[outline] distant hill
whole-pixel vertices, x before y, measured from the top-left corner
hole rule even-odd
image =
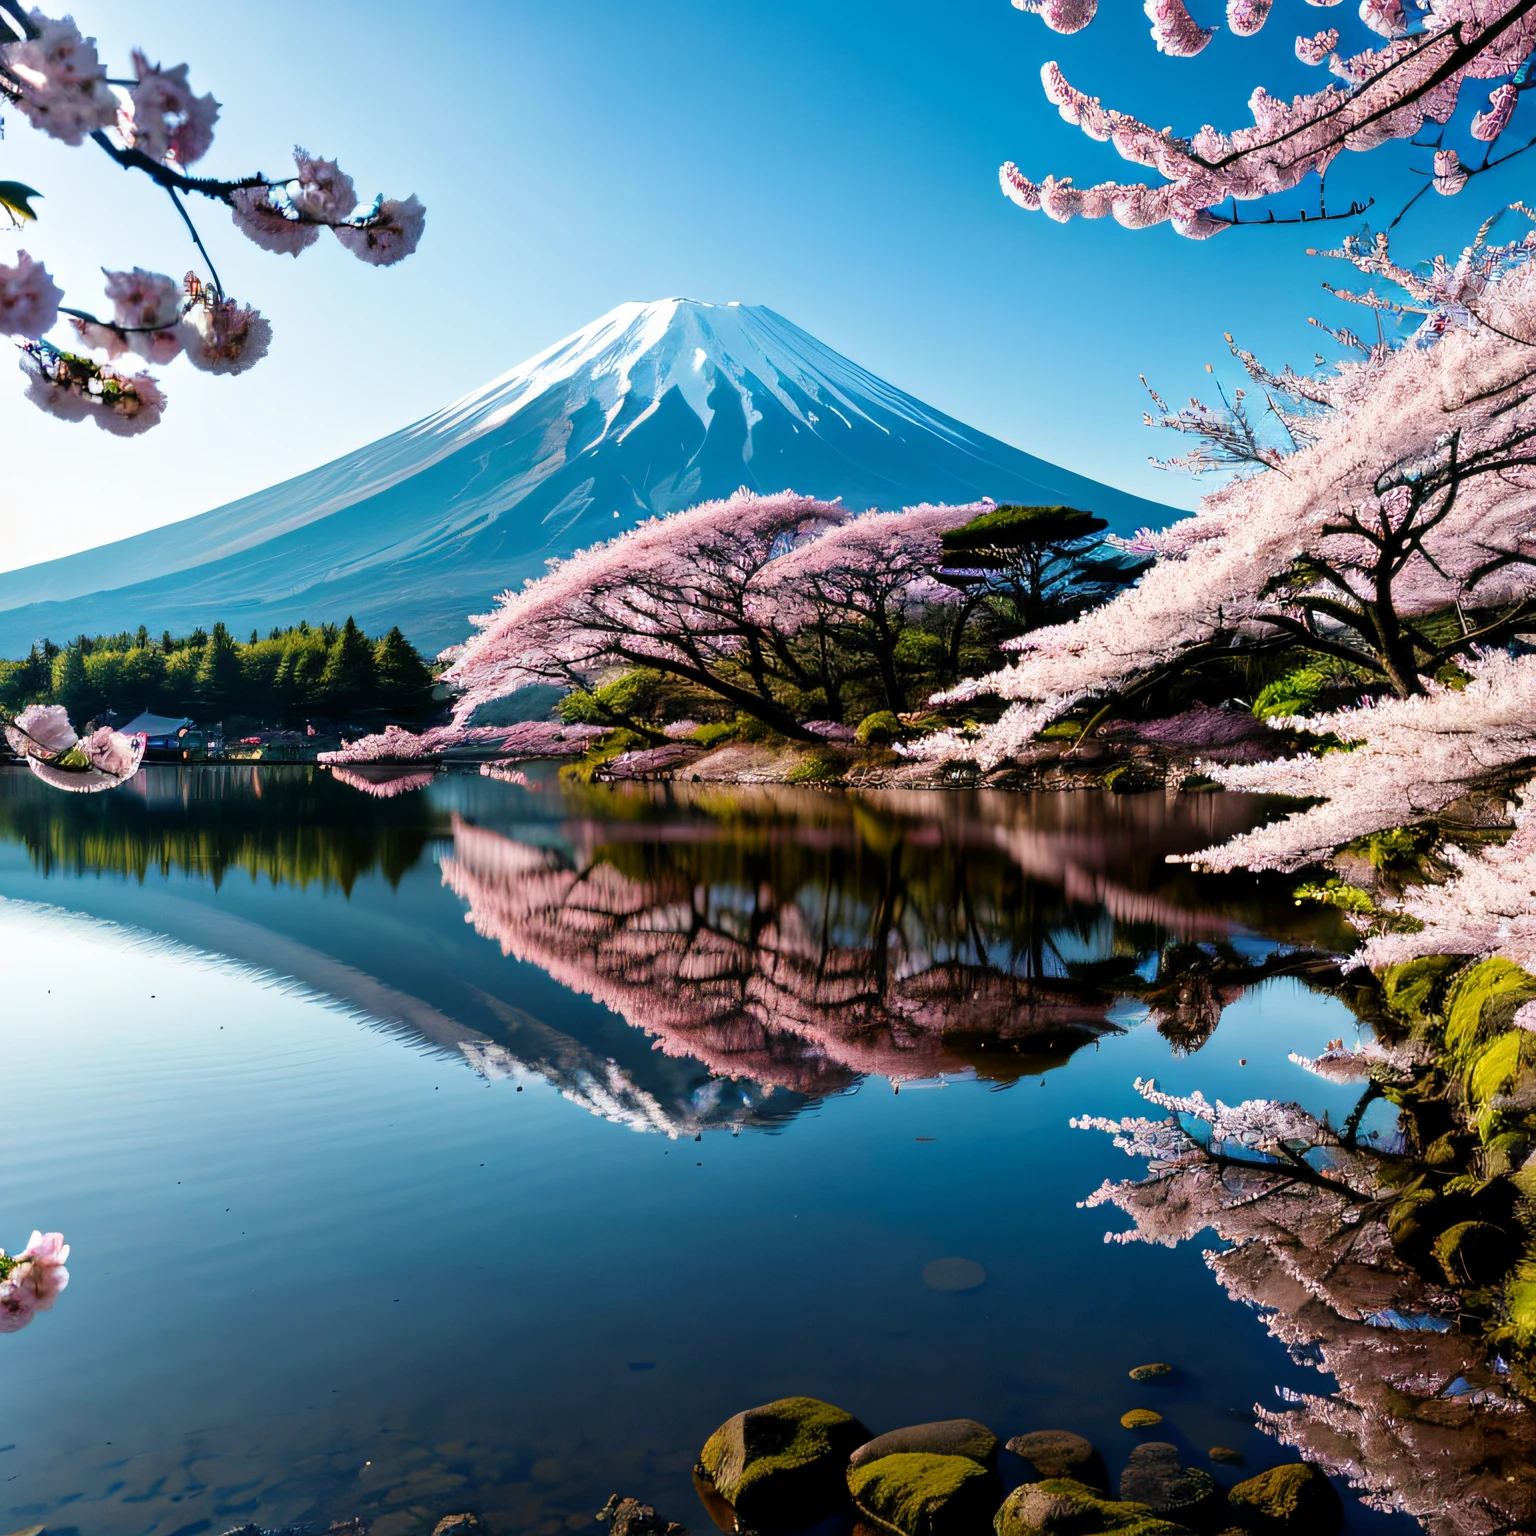
[[[222,618],[234,631],[353,616],[369,631],[397,623],[429,654],[466,636],[468,614],[487,610],[495,594],[542,572],[543,562],[632,526],[635,520],[748,488],[842,498],[855,508],[976,499],[1070,504],[1096,511],[1121,532],[1171,519],[1170,509],[1097,483],[975,431],[876,378],[768,308],[675,300],[625,304],[485,386],[420,422],[304,475],[207,513],[99,548],[0,575],[0,655],[20,655],[35,638],[112,632],[139,625],[181,633]]]

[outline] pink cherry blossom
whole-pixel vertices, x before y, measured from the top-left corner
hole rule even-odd
[[[100,323],[73,318],[71,323],[86,345],[105,350],[110,360],[132,351],[151,363],[165,364],[179,354],[183,345],[175,328],[181,312],[181,286],[169,277],[136,268],[129,272],[104,271],[107,297],[113,301],[114,322]]]
[[[1262,29],[1271,11],[1273,0],[1228,0],[1226,13],[1229,30],[1239,37],[1247,37],[1255,35]]]
[[[193,367],[215,374],[239,374],[251,368],[267,354],[271,339],[271,324],[255,309],[205,291],[179,324],[178,335]]]
[[[1190,57],[1200,52],[1208,44],[1216,28],[1200,26],[1193,20],[1182,0],[1144,0],[1144,10],[1152,23],[1151,34],[1158,51],[1176,57]]]
[[[37,1309],[30,1292],[24,1287],[13,1283],[8,1279],[0,1282],[0,1334],[8,1334],[17,1332],[29,1325],[34,1319]]]
[[[390,266],[412,254],[419,244],[424,229],[425,208],[413,194],[403,201],[384,200],[370,217],[357,223],[334,226],[337,238],[353,254],[370,265]]]
[[[342,172],[334,161],[311,157],[304,149],[296,148],[294,153],[298,174],[295,183],[290,183],[289,193],[292,205],[304,219],[318,223],[336,225],[353,214],[358,201],[353,180]]]
[[[6,739],[14,752],[25,757],[43,756],[50,758],[67,752],[76,745],[78,738],[69,720],[68,713],[64,706],[34,704],[23,710],[5,730]]]
[[[71,1249],[64,1241],[62,1234],[34,1231],[28,1245],[16,1258],[16,1265],[7,1279],[10,1286],[29,1295],[35,1311],[50,1311],[70,1281],[65,1265]]]
[[[1407,22],[1402,0],[1360,0],[1359,9],[1360,18],[1370,29],[1387,38],[1403,37],[1407,30]]]
[[[1468,182],[1468,173],[1461,163],[1456,150],[1439,150],[1434,153],[1434,174],[1433,185],[1436,192],[1442,195],[1449,196],[1459,193]]]
[[[1488,107],[1474,116],[1470,130],[1472,138],[1484,142],[1493,142],[1500,136],[1511,120],[1519,97],[1519,90],[1515,85],[1507,83],[1496,88],[1490,95]]]
[[[34,9],[29,17],[40,36],[0,46],[0,68],[19,87],[15,105],[33,126],[70,145],[79,147],[91,133],[114,125],[119,107],[97,55],[95,38],[83,38],[72,18],[50,19]]]
[[[59,305],[64,296],[42,264],[36,261],[23,251],[18,251],[16,264],[12,266],[0,265],[0,332],[35,339],[41,338],[57,322]]]
[[[119,116],[119,127],[127,144],[155,160],[187,166],[202,158],[210,146],[221,105],[210,95],[194,96],[188,81],[188,67],[185,63],[168,70],[150,64],[141,50],[132,53],[137,82]]]
[[[1097,0],[1012,0],[1014,8],[1029,13],[1039,15],[1050,30],[1065,34],[1075,33],[1088,25],[1094,18],[1097,8]]]
[[[271,188],[261,186],[236,189],[230,196],[232,219],[238,229],[255,244],[267,251],[296,257],[319,238],[320,226],[302,220],[297,213],[274,201]]]
[[[1295,44],[1296,57],[1302,62],[1309,65],[1316,65],[1322,63],[1337,45],[1339,37],[1337,29],[1329,28],[1320,31],[1309,37],[1297,37]]]
[[[1129,228],[1171,221],[1179,234],[1205,239],[1234,216],[1212,212],[1227,201],[1264,199],[1298,188],[1308,177],[1323,174],[1342,151],[1361,152],[1416,135],[1427,124],[1448,122],[1456,112],[1463,84],[1514,74],[1536,51],[1536,15],[1520,0],[1428,0],[1410,27],[1401,0],[1362,0],[1361,15],[1386,42],[1345,58],[1323,46],[1326,31],[1297,43],[1298,58],[1327,64],[1340,83],[1286,101],[1257,86],[1248,98],[1254,126],[1225,131],[1208,125],[1187,136],[1169,127],[1160,130],[1072,86],[1054,61],[1040,71],[1047,97],[1066,120],[1137,165],[1153,168],[1164,180],[1160,188],[1102,183],[1090,194],[1073,191],[1063,177],[1027,177],[1013,161],[1004,165],[1000,179],[1004,193],[1020,206],[1056,218],[1097,217],[1111,211]],[[1158,50],[1184,58],[1203,49],[1213,30],[1195,22],[1181,0],[1145,0]],[[1235,35],[1252,35],[1268,11],[1254,0],[1233,0],[1228,22]],[[1498,118],[1491,112],[1479,118],[1482,133],[1493,133]],[[1500,110],[1512,111],[1513,97],[1505,95]]]

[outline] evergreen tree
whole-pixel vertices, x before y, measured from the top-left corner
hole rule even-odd
[[[67,647],[54,658],[51,677],[53,701],[64,706],[78,727],[96,707],[87,671],[84,648],[77,642]]]
[[[212,705],[227,705],[237,702],[242,696],[242,677],[238,650],[225,625],[221,622],[215,624],[211,635],[204,644],[196,676],[196,697]]]
[[[373,649],[350,615],[330,645],[320,683],[321,703],[333,711],[344,712],[370,703],[376,685],[377,675]]]
[[[380,703],[404,708],[419,707],[428,701],[434,679],[418,652],[405,638],[399,627],[395,625],[374,647],[377,689]]]

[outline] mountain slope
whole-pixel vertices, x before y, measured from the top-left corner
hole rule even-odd
[[[1097,511],[1119,530],[1167,520],[1169,509],[1073,474],[971,429],[876,378],[768,308],[677,300],[625,304],[448,408],[323,467],[205,514],[102,547],[0,576],[0,655],[19,655],[35,638],[109,632],[138,625],[181,632],[222,618],[235,630],[354,615],[369,630],[396,623],[429,652],[464,637],[467,613],[484,611],[496,593],[541,573],[545,559],[610,536],[641,518],[749,488],[765,492],[792,489],[862,507],[977,499],[1071,504]]]

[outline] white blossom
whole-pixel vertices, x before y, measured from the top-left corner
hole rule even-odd
[[[189,166],[204,156],[210,146],[221,105],[210,95],[194,96],[188,81],[188,67],[185,63],[168,70],[150,63],[140,50],[132,53],[137,81],[119,115],[119,129],[128,144],[154,160]]]
[[[233,222],[246,237],[263,249],[273,253],[297,256],[319,238],[319,226],[305,222],[296,213],[273,200],[271,187],[257,186],[237,189],[231,196],[230,203]]]
[[[0,63],[21,89],[15,105],[33,126],[72,146],[80,146],[91,133],[114,125],[119,107],[98,58],[95,39],[82,36],[72,18],[50,19],[34,9],[29,18],[41,35],[5,45],[0,51]]]
[[[413,253],[419,244],[424,228],[425,208],[413,194],[403,201],[383,200],[375,214],[358,223],[335,226],[335,233],[343,245],[357,257],[370,265],[381,266],[393,265]]]
[[[194,367],[215,374],[238,374],[252,367],[266,355],[271,341],[271,326],[258,310],[208,293],[194,304],[178,327],[178,334]]]

